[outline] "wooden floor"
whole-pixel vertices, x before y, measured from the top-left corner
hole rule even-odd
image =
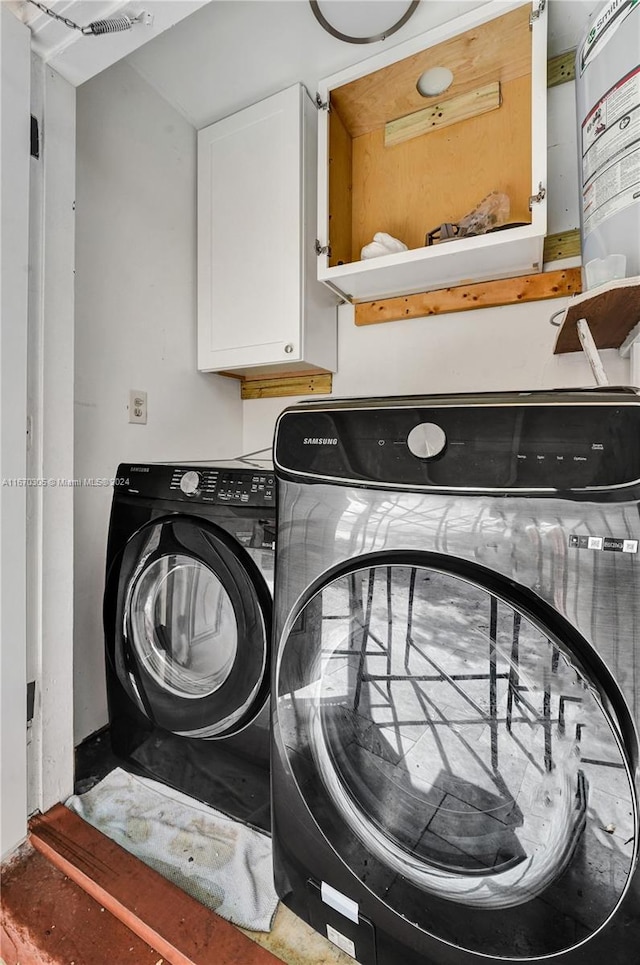
[[[272,933],[243,933],[155,872],[60,804],[47,813],[31,820],[29,841],[2,870],[2,903],[0,937],[0,956],[6,965],[244,965],[346,965],[354,961],[280,905]]]

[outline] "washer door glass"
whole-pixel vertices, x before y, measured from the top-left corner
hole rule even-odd
[[[277,675],[277,738],[313,817],[333,848],[370,890],[394,910],[429,933],[466,950],[518,959],[555,954],[583,943],[606,923],[626,893],[636,855],[638,828],[634,786],[619,723],[582,660],[529,610],[465,574],[413,563],[352,567],[312,593],[285,629]]]
[[[269,697],[271,596],[258,568],[243,547],[228,533],[203,519],[175,514],[146,524],[130,538],[117,569],[118,582],[114,639],[108,646],[120,682],[136,705],[155,724],[181,736],[210,738],[228,736],[243,728],[259,714]]]

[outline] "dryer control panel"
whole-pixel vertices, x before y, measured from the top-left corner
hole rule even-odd
[[[275,506],[275,476],[271,469],[226,467],[219,465],[179,465],[171,466],[148,464],[120,465],[116,489],[137,495],[192,503],[249,507],[264,507]]]

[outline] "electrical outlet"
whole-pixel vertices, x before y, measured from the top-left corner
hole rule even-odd
[[[129,390],[129,423],[147,424],[147,392],[138,390]]]

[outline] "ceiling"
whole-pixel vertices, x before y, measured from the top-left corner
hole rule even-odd
[[[367,45],[346,44],[325,32],[316,21],[306,0],[213,0],[173,29],[135,52],[127,60],[151,85],[198,129],[214,121],[299,81],[313,93],[319,80],[377,53],[386,46],[392,46],[484,4],[485,0],[422,0],[412,18],[388,40]],[[575,48],[581,39],[591,15],[602,7],[603,0],[547,0],[549,12],[549,56]],[[375,7],[378,0],[356,0],[350,4],[345,0],[323,0],[321,9],[330,11],[337,6]],[[406,0],[396,0],[396,7],[407,9]],[[491,4],[498,10],[505,5],[495,1]]]
[[[319,79],[485,4],[489,0],[423,0],[407,23],[387,40],[364,45],[347,44],[324,31],[313,16],[308,0],[44,0],[54,11],[81,24],[123,13],[134,15],[144,11],[153,14],[153,27],[136,25],[129,31],[99,37],[87,36],[57,23],[26,0],[9,0],[15,13],[31,27],[34,50],[75,87],[123,58],[197,129],[298,81],[314,91]],[[603,7],[603,0],[547,0],[549,15],[549,57],[576,47],[592,15]],[[374,29],[379,31],[381,15],[397,17],[408,8],[408,0],[322,0],[321,11],[343,32],[368,34],[364,26],[376,20]],[[350,18],[364,24],[362,30],[348,29],[340,22]],[[505,5],[499,0],[490,0],[498,12]]]
[[[144,11],[152,15],[151,25],[136,24],[128,31],[99,36],[87,36],[50,16],[27,0],[8,0],[8,4],[19,19],[29,26],[32,36],[32,50],[68,81],[77,86],[154,38],[205,4],[208,0],[107,0],[42,0],[43,4],[58,16],[65,18],[81,27],[95,21],[125,14],[134,17]]]

